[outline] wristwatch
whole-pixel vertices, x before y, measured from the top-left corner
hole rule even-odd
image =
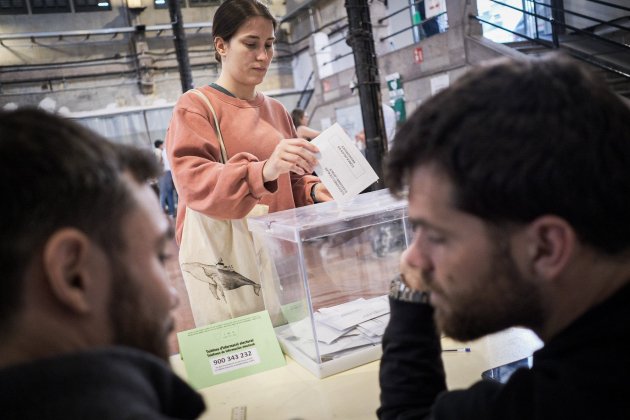
[[[398,274],[391,282],[389,296],[393,299],[408,302],[427,304],[429,303],[429,299],[430,293],[426,291],[416,290],[409,288],[404,282],[401,274]]]
[[[318,184],[319,183],[315,183],[311,188],[310,195],[311,199],[312,199],[314,204],[317,204],[318,202],[316,198],[316,196],[315,191]]]

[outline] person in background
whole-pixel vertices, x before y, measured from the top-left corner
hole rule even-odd
[[[388,152],[393,147],[393,143],[396,132],[397,122],[396,111],[389,105],[385,103],[382,103],[382,107],[388,146]]]
[[[158,180],[158,185],[157,189],[159,196],[161,209],[167,214],[174,218],[176,214],[175,196],[176,192],[172,176],[172,173],[164,145],[162,140],[159,139],[154,141],[154,152],[157,160],[162,170]]]
[[[156,159],[161,167],[163,164],[162,151],[164,142],[160,139],[158,139],[154,141],[154,152]]]
[[[392,149],[397,124],[396,113],[392,107],[382,102],[382,108],[384,120],[385,127],[385,134],[387,138],[388,151]],[[355,140],[360,150],[364,151],[366,147],[366,141],[365,132],[366,131],[362,130],[355,135]]]
[[[163,167],[163,171],[159,180],[160,200],[161,208],[174,219],[176,215],[175,194],[175,188],[173,180],[172,173],[168,157],[165,149],[162,146],[161,153],[161,159]]]
[[[427,11],[425,2],[424,0],[420,0],[417,7],[420,12],[420,16],[421,22],[420,26],[421,30],[421,35],[422,39],[427,38],[440,33],[440,29],[438,20],[438,16],[434,16],[430,18],[426,18]],[[431,8],[435,6],[432,2],[428,2]]]
[[[172,312],[178,301],[163,264],[170,256],[165,253],[173,232],[146,180],[158,174],[154,154],[127,146],[117,146],[78,124],[41,111],[24,109],[12,112],[0,112],[0,192],[11,199],[0,208],[0,230],[4,238],[0,243],[0,411],[2,419],[108,419],[138,418],[148,419],[195,419],[205,410],[202,398],[172,372],[167,362],[169,353],[167,339],[174,327]]]
[[[309,119],[307,113],[303,110],[299,108],[295,108],[291,113],[291,117],[298,137],[311,141],[320,134],[320,131],[315,130],[309,127],[308,128]]]
[[[163,142],[160,138],[154,141],[154,147],[153,151],[160,168],[163,168],[162,149],[163,151]],[[149,182],[152,188],[155,192],[158,197],[160,197],[159,180],[161,173],[158,176],[158,177],[150,179]]]
[[[630,357],[624,344],[630,341],[630,157],[630,109],[599,79],[570,58],[555,55],[540,59],[500,59],[472,69],[451,86],[425,102],[399,130],[387,166],[387,184],[395,193],[408,189],[409,219],[415,235],[401,262],[401,274],[392,281],[390,296],[391,318],[383,339],[383,355],[380,367],[381,405],[377,412],[380,419],[524,419],[583,420],[597,418],[612,420],[630,419],[630,401],[627,390]],[[517,370],[504,385],[487,379],[467,389],[447,392],[440,345],[440,332],[464,342],[514,326],[531,328],[545,344],[533,357],[533,368]]]

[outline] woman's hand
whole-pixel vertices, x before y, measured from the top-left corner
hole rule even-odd
[[[294,138],[292,139],[284,139],[277,145],[272,154],[263,167],[263,178],[264,182],[275,181],[282,173],[293,172],[300,175],[312,173],[317,163],[317,159],[314,154],[320,152],[316,146],[305,140],[300,138]]]
[[[315,203],[325,202],[334,200],[330,192],[329,191],[323,183],[316,183],[318,184],[314,184],[312,188],[313,188],[314,192],[312,195],[315,199]]]

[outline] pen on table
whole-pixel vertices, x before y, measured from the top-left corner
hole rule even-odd
[[[458,348],[446,349],[442,349],[443,352],[471,352],[471,348],[469,347],[466,347],[462,348]]]

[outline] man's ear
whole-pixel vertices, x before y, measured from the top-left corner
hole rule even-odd
[[[93,254],[95,245],[85,234],[75,228],[64,228],[54,233],[45,244],[43,251],[43,267],[51,292],[57,299],[59,303],[71,311],[84,314],[91,311],[90,289],[90,285],[94,280],[93,276],[98,272],[98,268],[92,267],[94,260]]]
[[[565,269],[575,250],[577,238],[573,227],[565,220],[559,217],[551,215],[546,215],[538,218],[529,224],[527,231],[527,237],[528,241],[527,250],[530,261],[531,267],[538,277],[545,280],[554,280]]]

